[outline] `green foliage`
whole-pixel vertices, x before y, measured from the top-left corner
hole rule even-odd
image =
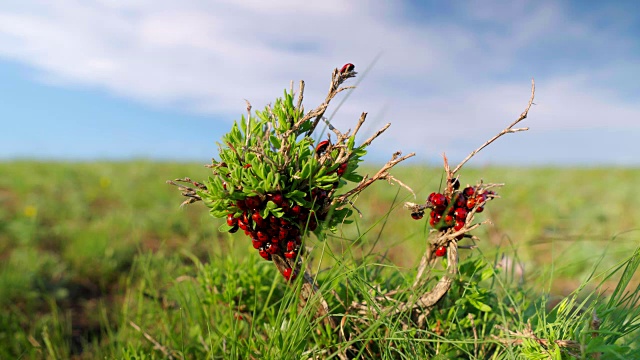
[[[219,146],[219,161],[213,160],[212,164],[213,174],[204,182],[207,189],[200,189],[197,193],[209,208],[211,215],[218,218],[226,217],[230,212],[237,218],[242,216],[243,210],[237,202],[254,196],[265,202],[268,194],[280,193],[292,204],[296,204],[316,212],[331,213],[331,217],[315,233],[322,237],[326,229],[335,230],[335,226],[340,223],[347,223],[352,211],[341,203],[333,203],[331,208],[323,209],[323,204],[315,203],[311,190],[321,189],[334,194],[350,182],[359,182],[363,177],[356,172],[362,156],[366,154],[365,146],[355,147],[355,135],[349,137],[345,144],[328,144],[329,156],[324,156],[314,148],[315,143],[308,133],[311,129],[314,118],[305,119],[302,110],[295,107],[293,101],[293,94],[285,91],[283,98],[276,99],[273,107],[269,106],[234,123],[230,132],[224,135]],[[278,218],[285,216],[285,211],[270,200],[267,205],[261,212],[263,218],[272,215]],[[222,224],[220,231],[229,231],[233,227]],[[343,172],[337,171],[343,163],[347,167]],[[297,223],[297,219],[287,219],[293,224]]]

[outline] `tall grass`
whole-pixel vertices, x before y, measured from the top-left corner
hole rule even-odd
[[[463,175],[466,179],[482,178],[508,183],[483,215],[496,223],[476,234],[482,239],[477,250],[461,252],[461,272],[450,293],[428,317],[426,329],[414,329],[402,316],[369,317],[365,327],[351,313],[345,322],[343,338],[315,323],[311,310],[297,312],[296,288],[287,286],[271,264],[259,259],[244,236],[222,236],[215,231],[219,224],[198,207],[178,209],[174,192],[163,181],[198,169],[193,164],[137,163],[48,163],[28,162],[0,163],[0,358],[208,358],[293,358],[353,356],[381,358],[507,358],[592,357],[601,352],[602,358],[637,357],[638,328],[638,234],[634,229],[640,221],[635,185],[640,179],[640,171],[629,169],[526,169],[504,168],[466,169]],[[424,250],[426,228],[397,207],[406,199],[405,192],[376,184],[355,203],[364,212],[362,220],[322,242],[313,242],[311,266],[334,315],[344,314],[345,306],[332,295],[334,291],[350,301],[369,301],[381,292],[412,283],[412,270]],[[439,187],[441,176],[440,169],[404,166],[395,172],[423,197]],[[523,262],[525,271],[522,279],[514,267],[499,267],[504,252],[513,264]],[[601,322],[597,331],[592,328],[594,312]]]

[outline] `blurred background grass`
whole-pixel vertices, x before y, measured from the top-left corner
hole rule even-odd
[[[172,280],[188,272],[193,264],[189,257],[194,256],[205,262],[216,261],[231,252],[239,256],[258,256],[244,235],[219,234],[216,230],[221,220],[211,218],[202,203],[179,208],[182,198],[176,188],[166,184],[164,180],[187,176],[195,180],[207,177],[209,171],[200,164],[163,163],[147,161],[90,163],[13,161],[0,164],[0,341],[34,341],[39,324],[59,315],[65,318],[55,320],[72,339],[70,352],[109,327],[109,322],[126,311],[125,294],[136,277],[158,274],[155,278]],[[495,222],[474,232],[481,238],[479,249],[489,255],[516,251],[525,268],[524,278],[530,285],[557,295],[569,294],[587,275],[592,264],[606,252],[603,267],[612,266],[633,251],[639,242],[640,194],[636,188],[640,181],[640,169],[608,168],[536,168],[489,167],[467,169],[461,173],[463,185],[481,180],[507,184],[498,191],[501,198],[489,203],[482,216]],[[328,242],[338,250],[344,241],[362,241],[362,252],[384,254],[386,260],[408,269],[416,266],[425,248],[426,221],[415,222],[401,206],[404,201],[423,202],[428,194],[440,188],[442,169],[416,166],[395,168],[393,174],[416,191],[417,200],[404,189],[379,182],[363,193],[354,204],[364,215]],[[144,274],[132,265],[137,257],[145,262]],[[356,227],[367,236],[356,240]],[[176,255],[183,255],[177,264]]]

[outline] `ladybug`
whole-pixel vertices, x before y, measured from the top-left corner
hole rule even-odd
[[[419,220],[423,218],[424,212],[425,211],[419,211],[417,212],[413,212],[411,213],[411,217],[416,220]]]
[[[343,65],[340,71],[341,75],[342,74],[354,71],[355,67],[356,66],[351,63],[347,63]]]
[[[445,246],[441,246],[435,251],[435,255],[438,257],[441,257],[445,255],[446,253],[446,248]]]
[[[330,144],[331,143],[327,140],[323,140],[317,145],[316,150],[316,154],[320,156],[324,153]]]

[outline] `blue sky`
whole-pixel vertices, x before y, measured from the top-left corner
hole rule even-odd
[[[391,121],[392,127],[372,146],[370,159],[384,161],[394,150],[419,153],[414,162],[437,162],[444,151],[452,160],[460,159],[516,118],[528,102],[531,77],[536,78],[536,102],[523,126],[530,126],[531,131],[508,135],[476,158],[476,164],[640,165],[640,33],[640,2],[530,1],[437,1],[328,0],[322,1],[128,0],[26,0],[0,3],[0,159],[31,158],[74,160],[147,158],[208,162],[216,151],[215,142],[244,111],[246,98],[258,109],[273,101],[293,79],[306,81],[305,107],[310,110],[325,97],[331,69],[352,61],[361,75],[373,65],[331,120],[338,128],[352,128],[362,110],[370,113],[364,136]]]

